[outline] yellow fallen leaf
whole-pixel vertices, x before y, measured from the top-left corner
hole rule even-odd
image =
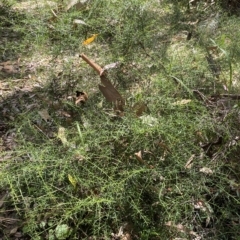
[[[182,99],[184,100],[177,101],[172,104],[173,105],[184,105],[189,103],[190,102],[192,101],[189,99]]]
[[[93,34],[92,37],[91,37],[87,39],[83,42],[83,45],[87,45],[94,41],[95,39],[98,35],[99,34]]]
[[[63,127],[59,127],[57,136],[61,141],[64,146],[68,145],[68,143],[67,139],[65,135],[65,128]]]
[[[199,171],[203,173],[209,174],[213,174],[213,170],[209,169],[211,168],[204,167],[199,170]]]
[[[73,186],[75,189],[77,184],[77,183],[76,179],[69,174],[68,173],[68,178],[70,182]]]

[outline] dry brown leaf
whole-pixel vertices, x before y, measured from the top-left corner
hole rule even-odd
[[[77,10],[81,10],[85,8],[87,4],[88,1],[84,0],[86,1],[74,0],[70,0],[67,5],[66,9],[65,10],[67,11],[71,9],[71,8],[75,8]]]
[[[134,154],[139,162],[140,162],[144,164],[145,164],[144,160],[142,158],[142,152],[140,151]]]
[[[194,22],[189,21],[188,24],[191,25],[196,25],[199,21],[199,19]],[[194,0],[194,1],[195,1],[196,0]]]
[[[231,190],[236,191],[238,198],[239,196],[240,188],[240,184],[235,182],[237,181],[235,180],[230,180],[229,184],[230,182],[230,186]]]
[[[185,165],[185,169],[190,169],[192,167],[193,163],[192,162],[195,157],[195,154],[191,155],[191,156]]]
[[[76,91],[76,98],[75,103],[76,105],[80,104],[84,104],[88,99],[88,96],[86,92],[78,91]]]
[[[0,82],[0,90],[5,91],[7,91],[11,90],[9,86],[9,83],[6,83]]]
[[[2,137],[3,141],[3,145],[7,148],[5,149],[11,150],[15,149],[17,145],[16,142],[16,133],[14,132],[8,132]]]
[[[77,152],[74,156],[74,160],[76,160],[80,162],[84,160],[86,158],[84,156],[78,153]]]
[[[133,111],[135,112],[137,117],[140,117],[145,111],[146,113],[148,109],[147,104],[146,104],[143,102],[138,102],[136,103],[135,103],[133,107]]]
[[[199,209],[203,211],[204,213],[206,211],[206,207],[204,205],[203,201],[199,200],[197,201],[193,204],[194,208],[195,209]]]
[[[21,221],[18,219],[10,218],[0,217],[0,223],[5,223],[10,225],[15,224],[15,223]]]
[[[147,166],[147,167],[151,169],[155,168],[151,165],[148,165],[142,158],[142,151],[140,150],[139,152],[135,153],[134,154],[137,160],[141,163]]]
[[[34,86],[26,86],[20,89],[22,90],[20,91],[25,92],[32,92],[34,88]]]
[[[63,110],[59,110],[57,113],[61,116],[63,117],[70,118],[72,117],[69,113]]]
[[[223,89],[228,92],[229,90],[227,85],[225,84],[223,84]]]
[[[211,46],[207,47],[207,50],[210,51],[214,51],[218,49],[218,47],[216,46]]]
[[[8,61],[0,63],[0,71],[6,74],[15,74],[20,72],[19,65],[20,60],[19,58],[16,62]]]
[[[177,225],[171,221],[169,221],[164,224],[167,226],[172,227],[177,229],[178,231],[183,232],[184,232],[184,226],[181,224],[177,224]]]
[[[51,12],[53,16],[52,20],[54,20],[58,17],[54,10],[51,9]]]
[[[167,152],[171,153],[171,151],[169,147],[162,141],[158,142],[158,145],[166,151],[169,151]]]
[[[195,132],[198,142],[202,142],[206,141],[206,140],[203,135],[201,131],[197,131]]]
[[[11,235],[14,235],[17,231],[19,227],[15,227],[12,229],[11,230],[9,234]]]
[[[176,229],[179,232],[186,233],[192,235],[196,237],[200,240],[201,238],[197,233],[185,227],[184,225],[180,224],[176,224],[171,221],[167,221],[169,222],[165,223],[166,226]]]
[[[49,114],[47,109],[43,109],[43,110],[38,111],[38,113],[42,118],[42,119],[48,123],[49,121],[50,123],[51,118]]]
[[[73,19],[73,24],[76,25],[87,25],[84,21],[79,19],[75,19],[74,21]]]
[[[105,74],[106,71],[110,69],[117,68],[117,67],[119,64],[119,62],[114,62],[116,63],[112,63],[104,66],[101,71],[100,74],[101,77],[104,73]]]
[[[175,238],[172,240],[189,240],[186,238]]]
[[[14,235],[15,239],[19,239],[22,238],[22,234],[23,236],[22,232],[16,232]]]
[[[132,240],[131,235],[128,233],[125,234],[124,233],[120,239],[123,240]]]
[[[114,102],[114,109],[115,113],[119,116],[124,116],[124,112],[122,111],[124,111],[123,106],[124,106],[124,102],[120,99],[121,100],[118,100]]]
[[[124,223],[120,228],[118,232],[119,233],[114,234],[114,233],[111,234],[112,238],[112,240],[132,240],[132,238],[130,234],[128,233],[130,229],[129,230],[130,225],[128,223]]]
[[[213,174],[213,170],[209,169],[211,168],[204,167],[199,170],[199,171],[203,173],[209,174]]]

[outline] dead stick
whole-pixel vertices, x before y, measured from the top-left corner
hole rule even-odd
[[[100,75],[100,74],[103,70],[102,67],[97,64],[92,60],[88,58],[85,54],[81,54],[80,56],[81,56],[83,60],[87,62],[96,72]]]
[[[221,97],[228,97],[232,99],[233,100],[240,100],[240,95],[238,94],[220,94]]]

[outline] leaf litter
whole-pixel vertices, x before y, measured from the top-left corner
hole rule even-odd
[[[85,104],[88,99],[88,96],[86,92],[78,91],[76,91],[76,98],[75,103],[76,105],[81,104]]]
[[[9,74],[13,74],[20,73],[19,63],[20,59],[19,59],[15,62],[10,61],[2,62],[0,64],[0,71],[3,73]]]
[[[45,122],[48,123],[51,121],[51,118],[49,114],[47,109],[43,109],[43,110],[38,111],[38,113]]]
[[[210,174],[209,175],[213,174],[213,170],[207,167],[204,167],[199,170],[199,171],[206,174]]]
[[[185,233],[191,236],[195,237],[200,240],[201,239],[202,239],[197,233],[184,226],[185,225],[178,223],[180,224],[176,224],[172,221],[169,221],[164,224],[170,228],[174,229],[181,233]]]

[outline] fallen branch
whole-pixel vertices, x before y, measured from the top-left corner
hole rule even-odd
[[[89,64],[96,72],[100,75],[100,74],[103,70],[102,67],[97,64],[92,60],[88,58],[85,54],[81,54],[80,56],[81,56],[83,60]]]
[[[231,98],[233,100],[240,100],[240,94],[220,94],[221,97],[227,98]]]

